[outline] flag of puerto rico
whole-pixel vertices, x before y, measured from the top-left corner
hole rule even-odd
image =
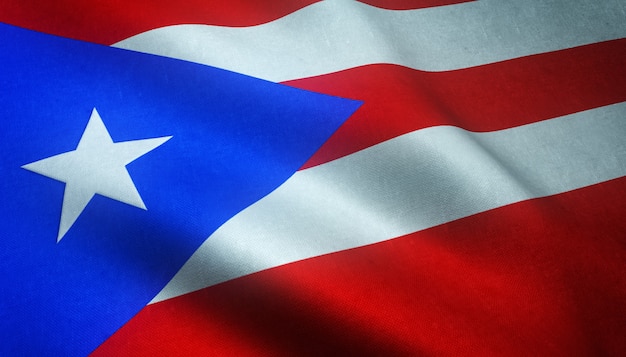
[[[60,1],[6,0],[0,6],[0,356],[458,356],[573,356],[626,354],[626,2],[619,0],[538,1],[460,0],[190,0],[176,1],[66,0]]]

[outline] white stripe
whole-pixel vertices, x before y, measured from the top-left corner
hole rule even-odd
[[[407,11],[397,11],[375,8],[356,1],[335,0],[316,3],[275,21],[254,27],[234,28],[200,25],[182,25],[159,28],[121,41],[114,46],[202,63],[273,81],[282,81],[328,73],[371,63],[391,63],[428,71],[438,71],[458,69],[607,40],[626,37],[626,3],[622,0],[553,0],[522,0],[516,1],[486,0],[442,7]]]
[[[407,134],[326,164],[298,172],[272,193],[232,218],[209,237],[169,284],[152,302],[160,301],[258,271],[311,257],[387,240],[501,206],[533,198],[556,194],[626,175],[626,102],[555,119],[495,132],[474,133],[450,126],[432,127]]]

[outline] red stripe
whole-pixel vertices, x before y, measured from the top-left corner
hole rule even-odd
[[[41,1],[35,0],[2,0],[0,4],[0,21],[11,24],[47,33],[108,45],[145,31],[160,27],[177,24],[190,23],[230,26],[251,26],[271,21],[318,1],[319,0],[284,0],[262,1],[240,0],[190,0],[182,1],[160,0],[129,1],[121,0],[97,1],[69,0]]]
[[[626,259],[626,200],[626,177],[552,197],[519,203],[389,241],[290,264],[251,275],[147,307],[97,350],[94,356],[141,355],[419,355],[621,355],[626,352]]]
[[[467,2],[472,2],[476,0],[359,0],[362,2],[374,6],[381,8],[393,10],[404,10],[413,9],[424,8],[456,4]]]
[[[189,0],[183,1],[157,0],[129,1],[118,0],[96,1],[68,0],[45,1],[27,0],[6,0],[0,2],[0,22],[6,23],[47,33],[101,44],[110,45],[137,34],[160,27],[179,24],[204,24],[235,27],[256,25],[273,21],[320,0],[281,0],[265,1],[243,0]],[[363,2],[387,9],[414,9],[460,3],[468,0],[423,0],[415,1],[403,0],[387,1],[369,0]]]
[[[506,61],[467,69],[437,73],[417,71],[412,69],[391,65],[370,65],[322,76],[286,82],[287,84],[301,88],[365,101],[363,105],[309,161],[303,168],[314,166],[346,155],[397,136],[425,127],[437,125],[453,125],[474,131],[486,131],[497,130],[539,121],[626,100],[626,48],[626,39],[622,39]]]

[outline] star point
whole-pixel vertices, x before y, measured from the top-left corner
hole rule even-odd
[[[25,169],[65,183],[65,187],[57,243],[63,238],[78,218],[95,194],[98,194],[145,210],[147,209],[125,166],[170,140],[172,136],[117,142],[113,141],[97,110],[94,108],[87,125],[75,150],[63,153],[21,166]]]

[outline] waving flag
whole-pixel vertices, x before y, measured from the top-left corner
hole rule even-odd
[[[284,183],[224,217],[165,287],[141,292],[152,301],[94,351],[94,355],[573,355],[620,355],[626,353],[626,150],[626,10],[622,1],[437,1],[273,1],[270,5],[249,1],[196,1],[129,4],[111,0],[86,4],[76,1],[44,5],[20,1],[1,4],[0,21],[39,31],[168,58],[181,59],[303,89],[361,101],[363,105]],[[50,173],[48,158],[82,146],[82,124],[72,145],[20,161],[18,173],[42,183]],[[160,146],[136,160],[137,165],[165,152],[177,135],[156,129],[140,134],[110,129],[114,141],[161,140]],[[14,334],[25,340],[32,334],[26,319]],[[140,276],[150,272],[124,265],[116,269]],[[170,204],[159,227],[171,229],[167,212],[180,213]],[[188,121],[179,115],[171,120],[182,127]],[[236,144],[245,147],[254,137],[241,138]],[[175,244],[172,251],[159,251],[165,258],[179,251]],[[82,249],[92,251],[94,242],[86,241]],[[108,118],[98,106],[102,122],[108,126]],[[174,97],[164,105],[174,105],[183,99]],[[121,325],[131,315],[115,316]],[[29,290],[20,288],[22,298],[29,298]],[[58,245],[76,240],[66,235]],[[56,222],[62,216],[58,198]],[[145,236],[129,230],[126,237]],[[103,311],[103,315],[114,316],[118,311]],[[57,344],[80,344],[68,339]],[[111,265],[121,260],[111,255]]]

